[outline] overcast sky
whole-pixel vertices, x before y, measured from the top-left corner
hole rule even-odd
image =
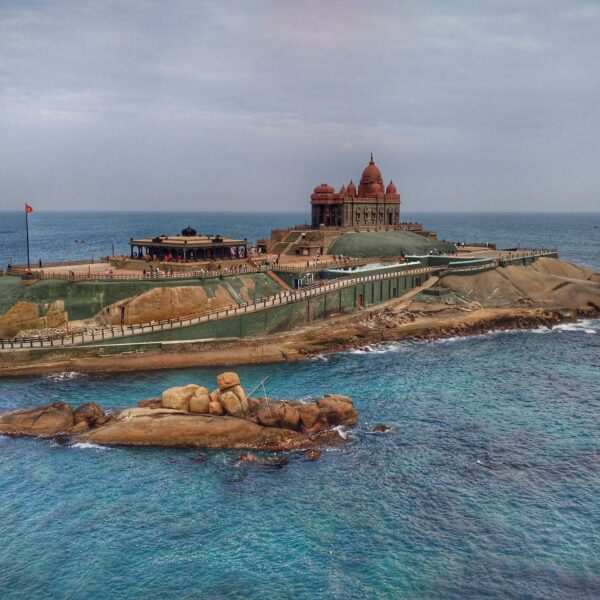
[[[372,151],[386,181],[393,178],[402,196],[404,210],[600,210],[600,2],[557,1],[341,1],[331,0],[197,1],[33,2],[0,0],[0,210],[21,209],[24,200],[39,209],[258,210],[306,210],[312,188],[324,181],[338,187],[359,177]]]

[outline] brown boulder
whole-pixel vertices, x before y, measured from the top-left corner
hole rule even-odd
[[[110,415],[104,415],[106,416],[100,418],[96,420],[95,425],[97,428],[106,424],[111,420],[112,416]],[[152,407],[147,407],[150,408]]]
[[[257,419],[260,424],[269,427],[278,427],[290,429],[297,429],[299,425],[300,414],[297,406],[293,406],[285,402],[271,402],[260,407],[257,413]]]
[[[307,452],[305,459],[309,461],[313,461],[317,460],[321,457],[323,453],[321,450],[316,449],[312,449]]]
[[[162,392],[162,407],[171,409],[189,411],[190,405],[190,400],[200,386],[193,384],[183,386],[181,387],[172,387]]]
[[[212,402],[212,400],[209,404],[209,414],[212,415],[219,416],[224,415],[224,412],[223,407],[220,402]]]
[[[392,427],[384,424],[377,424],[372,428],[372,432],[386,433],[392,430]]]
[[[220,402],[220,391],[218,388],[210,392],[210,402]]]
[[[237,385],[227,390],[234,393],[237,397],[240,402],[244,414],[248,414],[248,400],[245,391],[241,385]]]
[[[327,395],[324,398],[317,400],[317,404],[327,419],[329,425],[354,425],[357,421],[357,413],[353,406],[351,399],[345,396],[337,395]]]
[[[242,418],[246,416],[247,412],[243,410],[242,405],[239,399],[235,393],[230,390],[225,391],[221,391],[220,396],[220,403],[223,407],[226,413],[230,415],[235,417]],[[246,410],[247,408],[247,402],[246,404]]]
[[[92,426],[96,423],[96,421],[105,416],[104,410],[98,405],[94,403],[87,403],[77,407],[73,412],[73,415],[75,424],[85,422]]]
[[[190,400],[190,412],[197,414],[207,414],[209,410],[210,398],[210,394],[207,388],[203,387],[199,387],[196,391],[194,395]]]
[[[217,375],[217,383],[220,391],[224,391],[232,387],[240,385],[240,380],[238,375],[234,372],[225,372]]]
[[[304,429],[309,429],[313,427],[322,417],[320,409],[315,403],[300,403],[297,407],[299,413],[299,417],[301,425]]]
[[[0,433],[19,435],[50,436],[66,431],[75,425],[72,408],[69,404],[56,402],[51,405],[43,406],[38,408],[21,410],[11,412],[0,415]]]
[[[252,397],[247,397],[248,407],[248,415],[255,416],[260,408],[266,403],[265,399],[254,398]]]
[[[78,422],[72,427],[68,430],[68,433],[72,435],[84,433],[90,430],[90,426],[87,421],[81,421],[79,422]]]
[[[162,406],[162,402],[160,398],[151,398],[149,399],[145,399],[138,401],[137,406],[143,408],[161,408]]]

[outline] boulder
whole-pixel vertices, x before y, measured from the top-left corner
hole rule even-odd
[[[80,421],[68,430],[68,433],[72,435],[84,433],[90,430],[90,426],[87,421]]]
[[[199,387],[191,398],[190,403],[189,411],[196,414],[207,414],[209,411],[210,397],[210,393],[206,387]]]
[[[220,402],[212,402],[212,400],[209,404],[209,414],[212,415],[221,416],[219,415],[224,415],[224,412],[223,407]]]
[[[113,415],[104,415],[106,416],[100,418],[96,420],[95,425],[97,427],[102,426],[106,424],[111,420],[112,416]]]
[[[234,372],[225,372],[217,375],[217,384],[220,391],[224,391],[235,386],[240,385],[240,380],[238,375]]]
[[[0,416],[0,433],[19,435],[50,436],[69,430],[75,423],[72,409],[70,405],[62,402],[55,402],[55,403],[37,408],[21,410],[10,412]]]
[[[257,421],[264,426],[271,427],[279,427],[289,429],[298,429],[300,416],[299,411],[297,406],[292,406],[285,402],[272,402],[261,406],[257,413]]]
[[[248,406],[248,415],[255,416],[260,408],[266,403],[266,399],[262,398],[261,399],[257,398],[251,397],[247,398]]]
[[[284,428],[291,429],[295,430],[299,428],[299,422],[300,416],[299,412],[298,407],[290,404],[286,402],[281,402],[280,414],[280,422],[279,426]]]
[[[218,388],[210,392],[210,401],[213,402],[220,402],[220,391]]]
[[[245,391],[241,385],[237,385],[227,390],[234,393],[237,397],[242,407],[242,411],[247,414],[249,409],[248,406],[248,400]]]
[[[147,408],[161,408],[162,406],[162,402],[160,398],[149,398],[151,399],[146,399],[138,401],[137,405],[138,407]]]
[[[93,426],[97,420],[105,416],[104,410],[98,405],[94,403],[87,403],[77,407],[73,412],[73,415],[75,424],[86,422],[88,425]]]
[[[222,391],[220,395],[220,403],[228,415],[236,417],[241,418],[245,417],[247,413],[247,401],[246,404],[246,411],[243,410],[242,405],[239,399],[235,393],[230,390]]]
[[[317,460],[322,457],[323,452],[320,450],[316,449],[312,449],[307,452],[305,459],[309,461],[313,461]]]
[[[392,427],[384,424],[377,424],[372,428],[372,432],[386,433],[392,430]]]
[[[317,404],[327,419],[329,425],[354,425],[357,421],[357,414],[351,399],[345,396],[339,395],[327,395],[324,398],[317,400]]]
[[[181,387],[172,387],[162,392],[162,407],[171,409],[189,411],[190,405],[190,400],[200,386],[193,384],[192,384]]]
[[[302,403],[297,406],[299,414],[300,423],[303,429],[310,429],[322,418],[322,414],[320,408],[314,403]]]

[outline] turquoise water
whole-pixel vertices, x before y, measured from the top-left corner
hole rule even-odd
[[[593,320],[530,332],[499,333],[435,342],[405,342],[315,359],[304,363],[238,368],[247,389],[268,375],[267,392],[274,397],[302,398],[333,391],[353,397],[361,418],[344,447],[326,452],[321,460],[307,463],[301,454],[287,454],[288,464],[278,469],[237,465],[238,452],[155,449],[108,449],[94,446],[66,447],[42,440],[0,437],[0,598],[122,599],[319,598],[600,598],[600,320]],[[257,239],[273,228],[304,220],[305,215],[50,214],[32,213],[32,256],[52,260],[110,253],[111,243],[122,252],[130,236],[177,231],[189,222],[198,229]],[[493,241],[501,245],[558,245],[562,257],[600,269],[600,215],[488,215],[411,214],[406,220],[421,220],[448,239]],[[168,386],[188,383],[213,384],[217,369],[193,369],[110,375],[57,374],[49,377],[0,379],[0,412],[60,400],[76,404],[94,400],[106,407],[128,406],[141,398],[155,396]],[[0,213],[0,262],[23,258],[22,216]],[[369,433],[376,422],[395,426],[390,434]],[[87,240],[85,245],[70,243],[70,238]]]
[[[238,368],[247,388],[268,374],[267,392],[275,397],[304,397],[331,391],[352,396],[361,416],[345,447],[326,452],[321,460],[307,463],[301,454],[287,454],[289,463],[280,469],[235,465],[240,452],[62,447],[50,441],[0,438],[0,584],[3,598],[451,598],[597,598],[600,590],[600,334],[600,320],[546,330],[494,334],[435,342],[399,342],[367,351],[355,351],[295,364]],[[63,375],[0,381],[1,409],[11,409],[59,400],[75,403],[94,400],[108,407],[131,405],[139,398],[157,395],[164,387],[192,382],[211,384],[218,370],[198,369],[115,375]],[[380,422],[395,426],[391,434],[371,434],[370,428]]]

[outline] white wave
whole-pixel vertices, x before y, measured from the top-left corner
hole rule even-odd
[[[346,426],[342,425],[339,425],[335,427],[334,426],[333,430],[338,432],[343,439],[345,440],[352,436],[351,430]]]
[[[597,320],[593,322],[593,321],[589,319],[584,319],[584,320],[568,323],[560,324],[552,328],[556,331],[565,332],[582,332],[588,334],[596,334],[597,330],[592,327],[598,324]]]
[[[76,443],[71,446],[73,448],[86,449],[103,450],[101,451],[108,450],[112,450],[112,448],[88,442],[78,442],[80,443]]]
[[[46,379],[57,382],[71,380],[76,379],[83,376],[84,378],[85,374],[78,372],[72,371],[68,371],[70,372],[65,372],[49,375]]]
[[[329,357],[325,355],[321,354],[319,354],[312,357],[312,360],[316,361],[327,362],[329,359]]]

